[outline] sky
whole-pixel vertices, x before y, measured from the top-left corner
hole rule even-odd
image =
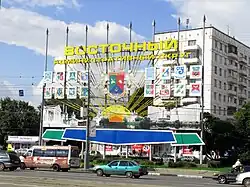
[[[45,34],[47,27],[49,30],[48,69],[53,70],[53,58],[62,56],[65,43],[66,27],[69,26],[69,45],[76,45],[84,44],[85,26],[88,25],[89,29],[89,35],[88,42],[92,44],[104,43],[106,40],[106,26],[108,22],[110,26],[110,42],[123,42],[128,41],[129,37],[128,25],[131,21],[133,25],[132,41],[152,39],[152,20],[156,21],[156,32],[176,30],[177,26],[177,18],[180,17],[184,28],[186,19],[189,18],[190,22],[190,27],[199,27],[202,23],[202,18],[205,13],[207,20],[207,25],[212,25],[225,32],[230,31],[230,35],[234,35],[238,39],[250,45],[250,25],[248,24],[250,1],[246,0],[2,0],[2,6],[0,10],[0,61],[1,65],[0,72],[0,97],[4,97],[9,96],[15,99],[21,99],[29,101],[33,104],[38,105],[41,100],[41,90],[37,90],[36,86],[41,80],[43,75],[45,58]],[[24,97],[18,96],[19,90],[24,90]]]

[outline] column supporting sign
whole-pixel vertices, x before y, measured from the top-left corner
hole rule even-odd
[[[89,137],[96,137],[96,122],[94,121],[90,121],[89,130]]]

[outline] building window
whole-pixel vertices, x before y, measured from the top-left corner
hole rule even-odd
[[[248,98],[250,98],[250,91],[248,91]]]
[[[219,107],[219,115],[221,115],[221,107]]]
[[[215,39],[215,48],[218,48],[218,43]]]
[[[218,61],[222,64],[223,63],[223,59],[222,56],[219,55],[220,60]]]
[[[218,100],[221,102],[221,94],[219,94]]]
[[[223,100],[223,102],[226,102],[226,95],[224,95]]]
[[[219,81],[219,89],[222,89],[222,83],[223,82]]]
[[[214,87],[217,87],[217,81],[218,80],[214,79]]]
[[[223,113],[225,117],[226,113],[226,108],[224,108],[224,113]]]
[[[218,60],[218,56],[215,52],[215,61],[217,61]]]
[[[217,92],[214,92],[214,100],[217,100]]]
[[[220,67],[219,72],[219,76],[222,76],[222,69]]]
[[[227,53],[227,46],[225,44],[224,48],[224,52]]]
[[[216,114],[216,109],[217,111],[216,106],[217,105],[214,105],[213,108],[214,114]]]
[[[234,90],[236,93],[237,91],[237,87],[235,85]]]
[[[224,65],[227,65],[227,60],[228,59],[224,58]]]
[[[196,40],[189,40],[188,42],[188,46],[192,46],[196,45]]]
[[[223,49],[223,45],[224,44],[220,43],[220,48],[221,52]]]
[[[226,83],[224,83],[224,90],[228,89],[226,87]]]
[[[225,70],[224,70],[224,77],[225,79],[227,75],[227,71]]]
[[[217,74],[217,66],[214,66],[214,73]]]

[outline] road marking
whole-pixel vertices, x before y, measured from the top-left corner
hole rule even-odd
[[[177,177],[191,178],[193,178],[202,179],[203,177],[204,176],[191,175],[177,175]]]
[[[8,183],[0,182],[0,186],[1,184],[6,185],[18,186],[29,187],[40,187],[42,186],[32,185],[26,184],[22,184]]]

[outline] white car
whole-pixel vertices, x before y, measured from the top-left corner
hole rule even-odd
[[[245,186],[246,187],[250,187],[250,172],[243,172],[245,173],[241,173],[237,175],[236,180],[236,184],[240,184]]]

